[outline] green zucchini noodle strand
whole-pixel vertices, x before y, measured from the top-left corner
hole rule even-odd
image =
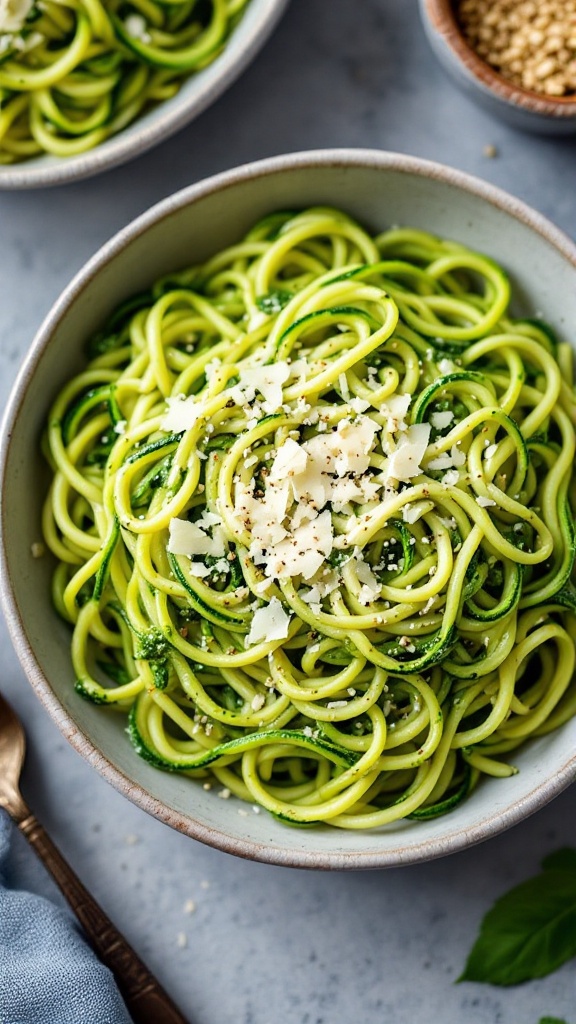
[[[328,823],[346,829],[382,827],[406,817],[427,819],[454,809],[486,775],[499,779],[517,771],[508,758],[521,745],[560,726],[576,713],[575,664],[574,511],[575,399],[569,350],[542,321],[512,317],[508,276],[492,259],[412,228],[395,228],[373,237],[341,210],[321,208],[271,214],[256,224],[243,239],[201,264],[167,276],[125,303],[89,342],[88,366],[60,392],[49,415],[45,446],[53,476],[43,515],[45,539],[56,560],[54,606],[73,629],[72,657],[79,695],[129,716],[129,734],[138,753],[160,769],[181,772],[294,824]]]
[[[177,94],[184,80],[214,61],[225,47],[249,0],[172,0],[169,4],[156,0],[7,0],[8,14],[0,24],[0,164],[11,164],[45,153],[64,158],[87,151],[133,122],[141,113]]]

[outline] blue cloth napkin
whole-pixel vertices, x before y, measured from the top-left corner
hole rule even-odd
[[[0,1021],[4,1024],[130,1024],[130,1019],[110,971],[101,964],[87,943],[72,913],[49,899],[23,887],[22,877],[39,878],[42,889],[42,874],[37,874],[35,865],[22,863],[28,858],[37,859],[33,851],[23,847],[22,838],[4,810],[0,809]]]

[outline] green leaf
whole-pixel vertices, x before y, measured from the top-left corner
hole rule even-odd
[[[542,863],[543,870],[555,869],[576,871],[576,850],[568,847],[559,850],[547,856]]]
[[[459,981],[475,981],[507,986],[546,976],[576,955],[576,851],[566,849],[550,856],[545,860],[542,873],[514,888],[498,900],[483,920],[480,931]]]
[[[563,1019],[558,1018],[554,1017],[545,1017],[540,1019],[539,1024],[567,1024],[567,1022]]]

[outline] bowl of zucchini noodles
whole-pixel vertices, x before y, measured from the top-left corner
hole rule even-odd
[[[2,431],[3,602],[14,644],[36,694],[76,749],[130,799],[172,826],[203,842],[241,856],[298,867],[371,868],[411,863],[454,852],[509,828],[561,792],[576,775],[574,528],[576,403],[572,381],[576,311],[576,247],[559,230],[515,198],[455,170],[402,155],[360,150],[296,153],[240,167],[189,187],[152,208],[108,242],[73,280],[44,321],[15,385]]]
[[[0,189],[43,187],[86,178],[138,156],[185,126],[220,96],[251,61],[270,35],[289,0],[180,0],[173,4],[134,0],[78,0],[78,4],[54,0],[3,0],[0,8]]]

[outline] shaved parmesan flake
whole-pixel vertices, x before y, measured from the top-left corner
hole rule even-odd
[[[341,373],[338,378],[338,382],[341,394],[345,402],[348,402],[350,399],[350,392],[346,375],[345,373]]]
[[[287,448],[288,441],[281,447],[271,473],[272,478],[278,477],[281,472],[290,476],[295,501],[311,503],[316,509],[321,509],[334,498],[334,492],[339,483],[334,477],[343,478],[350,474],[358,477],[366,472],[370,464],[370,454],[378,427],[369,417],[360,416],[355,420],[344,419],[338,425],[337,429],[321,435],[317,435],[299,445],[295,441]],[[366,483],[355,484],[353,491],[347,488],[334,499],[342,504],[351,499],[352,494],[357,498],[366,498]]]
[[[202,512],[200,519],[203,528],[206,526],[222,525],[222,520],[220,516],[216,513],[214,513],[207,509]]]
[[[405,419],[410,404],[411,398],[410,394],[396,394],[389,397],[380,407],[380,413],[387,418],[386,429],[391,432],[396,432],[402,430],[406,430],[407,426]]]
[[[323,468],[324,463],[319,458],[311,457],[308,462],[305,470],[295,475],[290,482],[296,501],[309,503],[317,509],[322,509],[329,499],[331,494],[331,482]],[[307,447],[307,455],[318,455],[317,450]],[[315,438],[311,440],[322,440],[325,438]]]
[[[494,506],[497,504],[496,501],[490,498],[479,495],[476,499],[477,504],[481,507],[485,507]]]
[[[454,464],[451,456],[447,453],[429,461],[426,468],[433,471],[449,469],[453,468]]]
[[[187,430],[194,426],[203,415],[203,405],[193,396],[177,395],[166,399],[168,410],[161,421],[160,428],[168,433],[179,433]]]
[[[304,443],[302,446],[310,456],[316,472],[327,474],[337,474],[340,478],[349,473],[360,475],[368,469],[370,462],[369,454],[373,446],[378,427],[369,417],[359,416],[356,420],[344,419],[339,422],[337,429],[322,436],[317,435]]]
[[[427,448],[430,434],[430,424],[421,423],[412,425],[401,435],[397,447],[388,458],[387,470],[388,476],[401,482],[405,482],[422,472],[420,464]]]
[[[362,585],[359,596],[359,599],[362,604],[368,604],[374,601],[380,596],[382,587],[373,572],[369,564],[362,559],[356,559],[355,566],[357,576]]]
[[[335,481],[331,493],[331,499],[334,510],[337,511],[344,505],[352,501],[362,500],[365,497],[362,489],[353,477],[346,476],[342,479]]]
[[[452,486],[458,483],[460,477],[457,469],[450,469],[442,478],[441,482],[446,486]]]
[[[456,530],[457,526],[457,520],[452,516],[450,517],[440,517],[440,522],[449,530]]]
[[[368,401],[357,396],[356,396],[350,400],[349,404],[354,411],[359,414],[363,413],[370,407],[370,403]]]
[[[191,562],[189,568],[190,574],[195,577],[200,578],[206,577],[211,574],[211,569],[200,562]]]
[[[455,363],[449,358],[445,357],[438,361],[438,368],[439,372],[443,375],[448,375],[456,371],[457,368]]]
[[[236,403],[241,406],[252,403],[256,397],[256,392],[259,392],[263,399],[262,408],[266,414],[271,414],[280,410],[283,402],[283,395],[282,386],[289,378],[291,374],[291,367],[286,361],[280,361],[273,364],[261,365],[242,369],[238,383],[231,390],[231,396]]]
[[[430,422],[433,427],[438,430],[446,429],[454,419],[454,414],[450,409],[445,411],[439,411],[433,412],[430,416]]]
[[[284,639],[288,636],[290,617],[285,611],[281,603],[276,597],[272,597],[270,603],[255,611],[252,621],[250,630],[246,638],[247,645],[253,645],[265,641],[270,641]]]
[[[291,438],[287,438],[283,445],[279,447],[270,472],[270,481],[280,481],[293,476],[304,472],[308,461],[308,454],[303,447]]]
[[[272,546],[270,550],[262,549],[260,543],[251,545],[250,552],[256,564],[263,564],[267,575],[277,579],[299,575],[308,580],[315,575],[332,549],[333,541],[331,513],[327,510],[313,520],[305,522],[280,542]]]
[[[300,358],[289,362],[290,374],[290,379],[298,378],[298,383],[302,383],[307,379],[307,375],[309,368],[309,364],[305,358]],[[302,399],[298,400],[302,402]]]
[[[321,608],[321,600],[339,587],[341,581],[339,575],[334,569],[325,569],[308,582],[312,583],[311,589],[302,595],[302,600],[312,606],[315,611],[320,612]]]
[[[402,515],[403,521],[409,524],[413,524],[419,520],[424,514],[434,507],[432,502],[424,500],[422,501],[414,502],[404,507],[402,511]]]
[[[201,523],[194,523],[174,517],[169,524],[169,539],[167,549],[172,554],[188,556],[206,554],[216,557],[224,556],[225,552],[224,534],[221,527],[214,526],[212,537],[203,529]]]
[[[489,459],[493,457],[496,453],[498,449],[498,444],[492,444],[485,448],[484,455],[484,459]]]
[[[318,517],[318,511],[310,505],[304,504],[297,504],[290,520],[290,529],[295,530],[305,522],[308,522]]]
[[[456,445],[452,445],[449,453],[445,453],[429,461],[427,465],[427,469],[432,470],[437,470],[450,469],[466,464],[466,455]]]
[[[283,540],[287,535],[287,531],[283,525],[286,514],[289,495],[289,486],[287,482],[277,486],[272,483],[266,489],[263,500],[255,499],[251,492],[246,492],[243,505],[251,525],[251,531],[258,550],[263,550]]]
[[[455,467],[463,466],[466,462],[466,455],[456,444],[451,447],[450,452],[453,462]]]
[[[19,32],[32,8],[33,4],[33,0],[0,0],[0,32]]]

